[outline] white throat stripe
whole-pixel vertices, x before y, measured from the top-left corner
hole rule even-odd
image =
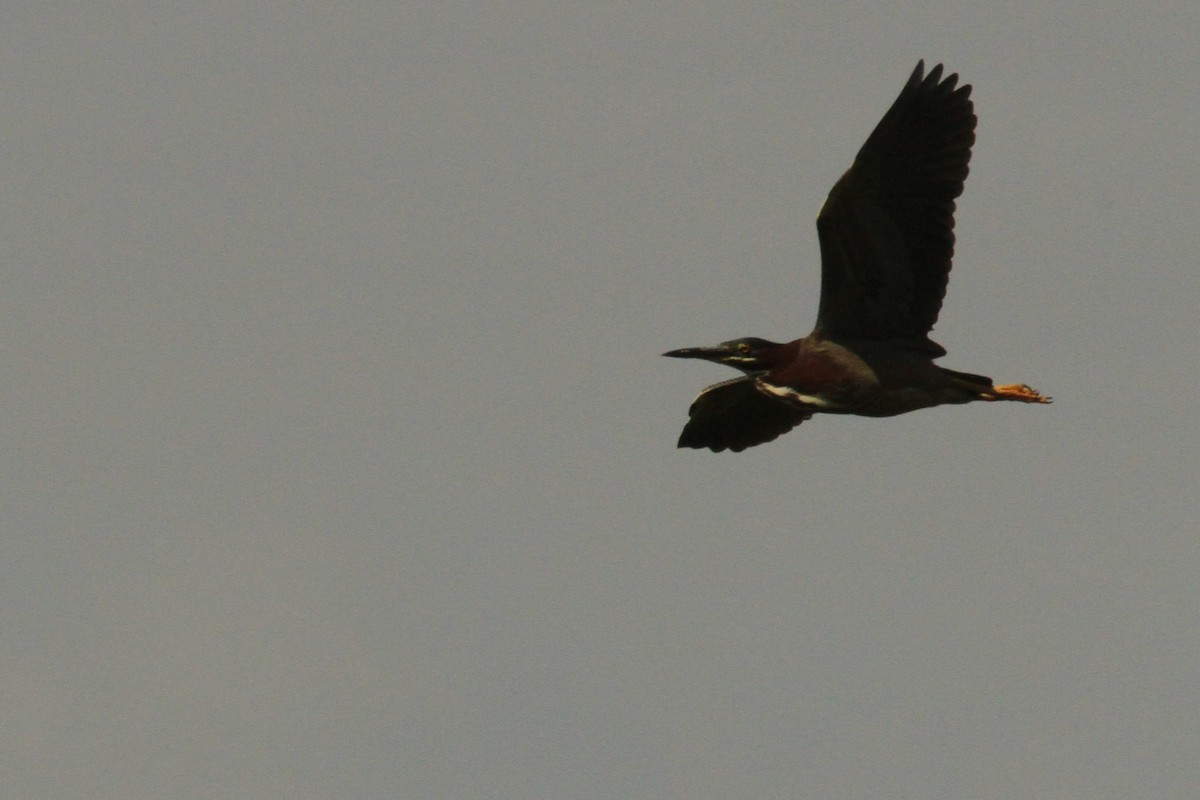
[[[836,403],[826,398],[816,395],[809,395],[803,394],[789,387],[771,384],[760,380],[756,383],[760,389],[771,395],[787,401],[809,407],[824,408],[831,408],[838,407]]]

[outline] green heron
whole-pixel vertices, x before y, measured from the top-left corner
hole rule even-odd
[[[773,440],[818,413],[886,417],[936,405],[986,401],[1051,402],[1025,384],[994,385],[991,378],[937,367],[933,362],[947,352],[928,336],[938,316],[948,281],[953,252],[955,200],[962,192],[977,126],[968,84],[956,89],[957,74],[943,78],[940,63],[926,75],[921,60],[893,104],[829,194],[816,220],[823,266],[817,323],[809,336],[784,344],[753,337],[728,341],[714,347],[686,348],[663,354],[670,357],[703,359],[737,368],[745,375],[705,388],[692,404],[677,446],[735,452]]]

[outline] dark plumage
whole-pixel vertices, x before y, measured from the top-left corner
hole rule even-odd
[[[940,63],[926,75],[920,61],[901,93],[864,144],[850,168],[832,188],[817,218],[822,262],[822,283],[817,323],[811,335],[783,345],[753,337],[706,348],[688,348],[663,354],[671,357],[704,359],[739,368],[744,376],[710,386],[693,403],[678,446],[738,451],[774,439],[817,413],[889,416],[936,405],[994,399],[1046,404],[1050,401],[1024,385],[994,386],[990,378],[943,369],[932,362],[947,352],[928,336],[938,316],[946,290],[954,249],[954,210],[967,175],[976,122],[968,84],[956,88],[957,74],[943,79]]]

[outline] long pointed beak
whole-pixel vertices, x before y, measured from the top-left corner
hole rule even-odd
[[[717,361],[728,354],[724,348],[720,347],[694,347],[674,350],[661,354],[667,357],[691,359],[701,359],[713,361]]]

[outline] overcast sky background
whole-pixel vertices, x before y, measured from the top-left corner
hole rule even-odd
[[[1200,226],[1200,7],[1194,3],[980,4],[905,3],[530,2],[15,4],[0,12],[0,278],[0,796],[15,798],[639,798],[1039,798],[1195,800],[1200,774],[1200,394],[1197,390]],[[880,420],[820,416],[773,443],[736,455],[674,449],[694,393],[733,374],[712,364],[663,360],[661,351],[748,335],[788,340],[811,330],[820,284],[815,212],[921,57],[973,83],[979,135],[959,215],[956,266],[935,338],[950,350],[945,366],[1030,384],[1057,399],[1053,407],[975,404]]]

